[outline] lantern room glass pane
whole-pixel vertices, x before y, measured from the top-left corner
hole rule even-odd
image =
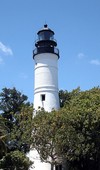
[[[45,31],[40,33],[39,34],[38,36],[39,40],[53,40],[54,39],[53,34],[53,33],[49,31]]]

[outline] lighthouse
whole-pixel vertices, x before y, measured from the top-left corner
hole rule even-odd
[[[44,25],[43,29],[39,30],[37,34],[38,36],[37,40],[35,42],[35,48],[33,51],[33,58],[35,63],[34,70],[34,111],[33,116],[35,116],[36,111],[40,110],[40,109],[44,108],[45,111],[50,112],[54,109],[54,110],[58,110],[60,106],[59,105],[58,85],[58,67],[59,51],[57,48],[57,43],[55,39],[54,38],[54,31],[53,31],[46,25]],[[51,170],[51,165],[52,164],[48,163],[41,162],[40,157],[38,153],[35,149],[30,150],[28,157],[34,162],[34,163],[30,170]]]
[[[43,28],[44,29],[39,30],[37,34],[38,36],[38,37],[35,43],[35,48],[33,51],[33,58],[35,62],[34,73],[34,108],[36,111],[41,108],[44,108],[44,110],[49,112],[53,110],[51,109],[55,109],[55,110],[59,109],[59,104],[58,85],[58,67],[59,51],[57,48],[57,43],[55,39],[54,38],[54,30],[53,32],[50,28],[49,29],[47,24],[45,24]]]

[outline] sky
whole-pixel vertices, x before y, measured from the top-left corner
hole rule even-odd
[[[55,39],[57,40],[58,48],[60,52],[60,57],[58,67],[59,89],[71,91],[79,86],[83,90],[88,90],[94,87],[100,86],[100,0],[41,0],[0,0],[0,93],[4,87],[11,88],[16,87],[17,90],[28,96],[28,100],[33,103],[34,77],[34,61],[32,57],[32,52],[34,48],[34,43],[37,38],[37,33],[43,26],[46,23],[50,29],[52,29],[55,33]]]

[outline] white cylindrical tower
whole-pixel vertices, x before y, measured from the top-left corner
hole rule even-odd
[[[34,109],[37,110],[40,108],[45,108],[43,109],[49,112],[53,110],[51,109],[55,109],[55,110],[59,109],[59,104],[58,85],[58,67],[59,51],[56,47],[57,45],[56,41],[54,39],[54,32],[50,29],[49,29],[47,25],[44,25],[44,28],[37,33],[38,35],[38,39],[35,44],[36,48],[33,51],[33,58],[35,62],[34,77],[35,77],[34,82]]]
[[[34,113],[39,109],[44,108],[44,110],[49,112],[53,109],[57,110],[60,106],[59,105],[58,84],[58,67],[59,51],[56,47],[57,45],[56,41],[54,39],[54,32],[50,29],[49,29],[47,25],[44,25],[44,28],[37,33],[38,35],[38,39],[35,44],[35,48],[36,47],[33,51],[33,58],[35,62],[34,75],[35,79],[34,80],[34,109],[35,109]],[[31,149],[28,155],[28,156],[30,159],[31,160],[34,162],[33,167],[30,168],[30,170],[40,170],[38,169],[45,170],[51,170],[51,164],[41,162],[40,157],[38,153],[35,149]]]

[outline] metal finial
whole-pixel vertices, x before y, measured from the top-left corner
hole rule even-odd
[[[46,24],[45,23],[44,28],[47,28],[49,26]]]

